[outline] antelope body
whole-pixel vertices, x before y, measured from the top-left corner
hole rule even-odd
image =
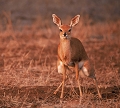
[[[97,89],[99,97],[101,98],[101,94],[100,94],[96,79],[94,72],[94,68],[92,67],[91,63],[83,46],[80,40],[76,38],[72,37],[71,38],[71,33],[72,27],[74,27],[79,21],[80,15],[77,15],[73,18],[72,19],[70,23],[70,25],[64,25],[64,24],[62,25],[61,19],[57,16],[54,14],[52,15],[53,19],[53,22],[57,25],[60,30],[60,43],[58,47],[58,59],[57,61],[58,73],[62,73],[63,75],[63,80],[61,84],[59,86],[54,93],[55,94],[57,93],[61,86],[62,86],[62,89],[60,98],[63,98],[64,88],[66,76],[66,69],[69,69],[69,67],[73,67],[75,69],[76,75],[76,79],[78,83],[80,94],[80,96],[82,96],[81,83],[80,85],[79,78],[79,74],[81,78],[86,76],[94,79]]]

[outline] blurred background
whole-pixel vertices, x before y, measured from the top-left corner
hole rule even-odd
[[[120,19],[120,1],[118,0],[65,0],[67,1],[61,0],[62,1],[58,0],[22,0],[18,1],[14,0],[0,0],[0,25],[4,26],[5,22],[6,24],[5,15],[2,13],[6,12],[10,14],[10,16],[12,23],[14,26],[18,25],[20,26],[29,25],[31,24],[40,18],[42,23],[43,22],[49,21],[50,24],[52,21],[52,17],[50,16],[54,13],[61,17],[61,19],[66,19],[64,18],[70,17],[70,18],[76,15],[76,14],[80,14],[83,19],[84,19],[88,18],[93,20],[93,22],[109,21],[113,20],[115,21]]]

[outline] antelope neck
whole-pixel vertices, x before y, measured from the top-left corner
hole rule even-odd
[[[60,39],[60,44],[63,50],[68,50],[66,51],[70,50],[70,39]]]
[[[71,52],[70,39],[61,39],[60,42],[61,49],[63,53],[64,59],[63,57],[64,61],[69,62],[71,61]]]

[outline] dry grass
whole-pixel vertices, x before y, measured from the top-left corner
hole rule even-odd
[[[53,92],[62,79],[61,75],[58,74],[56,69],[57,51],[57,47],[59,40],[58,32],[57,27],[50,24],[51,20],[46,20],[43,22],[42,18],[38,16],[31,25],[23,26],[18,29],[14,29],[19,27],[19,25],[14,25],[11,19],[11,14],[9,13],[3,12],[4,20],[2,19],[0,20],[4,21],[2,26],[0,26],[0,71],[0,107],[8,108],[12,107],[17,108],[15,107],[26,108],[40,108],[38,107],[47,108],[45,107],[54,108],[52,107],[61,108],[61,107],[68,108],[68,107],[75,108],[99,108],[104,107],[119,108],[120,106],[120,61],[120,20],[114,21],[95,22],[88,17],[81,17],[80,23],[74,28],[72,33],[74,37],[79,38],[82,42],[90,58],[94,64],[96,72],[96,75],[98,82],[103,98],[102,100],[99,100],[95,89],[94,88],[94,82],[90,79],[84,80],[82,85],[84,93],[83,97],[79,99],[78,89],[73,76],[73,80],[69,79],[66,85],[66,89],[65,96],[62,102],[59,99],[60,92],[59,94],[53,96]]]

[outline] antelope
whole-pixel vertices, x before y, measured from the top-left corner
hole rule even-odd
[[[64,89],[66,77],[66,72],[67,68],[69,71],[70,67],[73,67],[75,72],[76,80],[78,84],[80,95],[81,98],[83,94],[82,93],[81,85],[79,79],[79,75],[81,78],[88,77],[92,78],[95,82],[95,83],[97,90],[99,98],[103,98],[102,97],[99,90],[97,82],[94,71],[95,71],[93,67],[81,42],[79,39],[72,37],[71,36],[71,31],[74,26],[78,24],[80,16],[81,15],[76,15],[75,17],[71,19],[71,21],[69,25],[64,25],[61,20],[57,15],[53,14],[52,13],[53,21],[58,27],[60,31],[59,36],[60,34],[60,42],[58,46],[58,54],[57,65],[58,73],[62,73],[63,75],[63,79],[59,86],[58,87],[55,91],[54,94],[56,94],[59,90],[62,85],[62,89],[61,93],[60,98],[63,98],[64,94]]]

